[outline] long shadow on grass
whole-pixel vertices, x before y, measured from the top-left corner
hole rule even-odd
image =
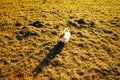
[[[32,72],[34,77],[38,75],[40,73],[41,73],[44,67],[49,65],[50,61],[53,60],[56,56],[56,55],[60,53],[64,47],[65,44],[61,42],[58,42],[50,51],[50,53],[44,58],[42,62],[40,62],[40,64],[32,71],[34,72]]]

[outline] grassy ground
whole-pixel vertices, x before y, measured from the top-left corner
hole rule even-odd
[[[4,0],[0,2],[0,80],[58,80],[120,80],[120,0],[86,0],[38,0]],[[60,31],[66,26],[70,31],[72,35],[69,42],[66,44],[59,43],[59,38],[58,38]]]

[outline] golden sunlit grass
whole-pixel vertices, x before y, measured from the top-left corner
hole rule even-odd
[[[120,76],[120,41],[120,4],[119,0],[98,0],[100,1],[92,0],[59,0],[61,1],[53,0],[5,0],[0,2],[0,80],[19,80],[17,79],[24,80],[22,79],[30,80],[34,80],[32,79],[39,80],[83,80],[90,79],[97,80],[102,79],[107,80],[114,79],[119,80]],[[60,31],[64,29],[64,26],[68,28],[72,34],[70,40],[67,44],[63,45],[59,43],[59,37]],[[36,73],[34,76],[34,72]]]

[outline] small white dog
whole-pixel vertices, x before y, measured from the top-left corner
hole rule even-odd
[[[68,42],[70,38],[71,34],[69,30],[66,28],[61,32],[61,33],[59,37],[59,40],[64,43]]]

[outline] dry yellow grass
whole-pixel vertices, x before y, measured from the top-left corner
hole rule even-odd
[[[102,80],[100,79],[107,80],[119,80],[120,78],[120,0],[98,0],[100,1],[94,0],[59,0],[61,1],[55,0],[4,0],[0,2],[0,80]],[[69,42],[66,44],[59,43],[58,38],[60,32],[65,26],[70,30],[72,35]]]

